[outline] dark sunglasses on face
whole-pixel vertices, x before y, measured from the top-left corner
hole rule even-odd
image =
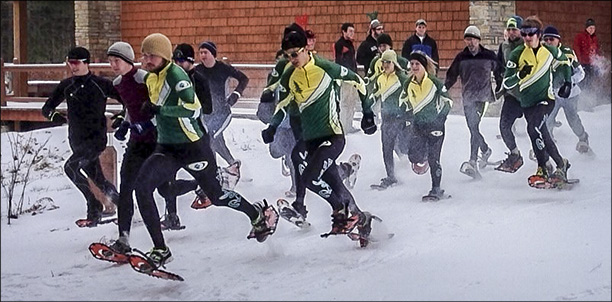
[[[535,28],[522,28],[520,31],[522,37],[529,36],[531,36],[529,37],[536,35],[538,32],[539,34],[539,29]]]
[[[294,52],[290,53],[285,53],[286,58],[287,57],[296,58],[300,52],[302,52],[304,49],[304,47],[301,48]]]
[[[555,38],[553,37],[546,37],[542,39],[547,42],[551,42],[554,41]]]

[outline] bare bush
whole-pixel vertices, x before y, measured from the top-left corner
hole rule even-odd
[[[6,168],[2,168],[1,181],[2,187],[8,202],[8,209],[7,213],[8,223],[9,225],[11,218],[16,218],[23,213],[23,204],[26,190],[30,180],[30,173],[35,166],[43,161],[44,157],[41,153],[45,148],[51,137],[50,136],[42,143],[38,142],[31,132],[27,136],[14,132],[5,134],[7,138],[10,148],[10,158],[6,164]],[[21,193],[16,192],[18,185],[21,187]],[[16,194],[19,194],[19,198],[15,200]]]

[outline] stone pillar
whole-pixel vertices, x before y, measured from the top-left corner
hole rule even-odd
[[[106,51],[111,44],[121,39],[120,24],[120,15],[121,1],[74,1],[75,9],[75,41],[77,46],[82,46],[88,48],[92,57],[92,62],[106,62]]]
[[[515,1],[470,1],[469,10],[470,18],[469,23],[476,26],[480,29],[482,38],[481,44],[487,48],[496,52],[500,43],[503,42],[504,36],[505,24],[508,18],[516,14]]]

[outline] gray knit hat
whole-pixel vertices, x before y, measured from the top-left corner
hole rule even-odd
[[[107,53],[108,56],[115,56],[120,58],[133,66],[135,57],[133,49],[130,44],[125,42],[119,41],[120,42],[116,42],[109,47]]]
[[[470,37],[475,38],[479,40],[481,40],[481,35],[480,31],[476,26],[472,25],[469,25],[465,30],[464,34],[464,38]]]

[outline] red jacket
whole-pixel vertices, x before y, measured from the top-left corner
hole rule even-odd
[[[578,58],[578,60],[581,64],[590,65],[592,64],[592,57],[600,52],[598,41],[596,34],[590,35],[585,31],[576,35],[574,41],[573,48]]]

